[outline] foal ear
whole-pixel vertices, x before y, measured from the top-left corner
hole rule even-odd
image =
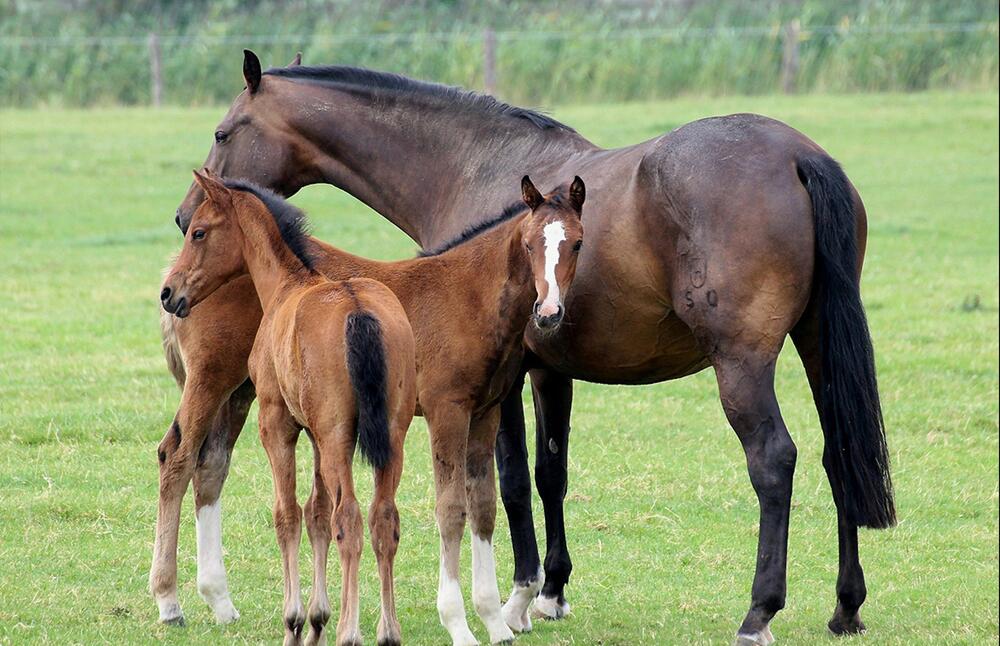
[[[262,74],[261,64],[256,54],[249,49],[245,49],[244,52],[243,74],[246,84],[247,89],[251,95],[256,93],[260,85]]]
[[[301,65],[302,53],[299,51],[287,67],[293,67]]]
[[[203,168],[203,172],[193,171],[194,176],[196,181],[205,193],[208,200],[218,205],[222,205],[230,203],[231,199],[229,190],[220,180],[206,172],[208,170]]]
[[[582,208],[585,200],[586,194],[585,184],[579,176],[575,176],[569,190],[569,202],[577,213],[582,213]]]
[[[522,186],[522,197],[525,204],[532,210],[534,210],[544,202],[544,198],[536,188],[527,174],[522,179],[521,188]]]

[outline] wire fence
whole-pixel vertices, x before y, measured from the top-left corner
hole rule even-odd
[[[187,104],[228,102],[237,84],[243,48],[256,48],[266,62],[281,66],[302,50],[306,64],[347,64],[394,71],[418,77],[488,91],[509,100],[533,103],[659,98],[684,93],[741,93],[831,91],[910,91],[931,88],[997,88],[998,65],[998,22],[802,26],[794,19],[783,24],[729,27],[625,28],[580,32],[566,30],[275,34],[168,34],[17,36],[0,38],[0,101],[9,105],[122,103],[127,104]]]

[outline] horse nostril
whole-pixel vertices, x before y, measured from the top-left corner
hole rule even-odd
[[[160,297],[161,302],[165,302],[169,300],[172,293],[171,287],[164,287],[161,292]]]
[[[536,301],[534,304],[533,309],[533,314],[536,316],[540,315],[539,314],[540,309],[540,305],[541,304]]]
[[[559,321],[562,319],[563,313],[563,308],[561,304],[557,305],[557,310],[554,316],[554,320]]]

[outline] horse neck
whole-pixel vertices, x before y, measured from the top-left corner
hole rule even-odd
[[[387,218],[424,248],[440,245],[477,222],[489,219],[520,198],[519,178],[526,174],[549,175],[570,156],[599,149],[573,131],[554,128],[542,129],[528,120],[473,107],[447,106],[432,98],[357,87],[344,88],[289,82],[287,95],[293,103],[288,125],[301,137],[315,167],[308,171],[309,181],[329,183],[342,188]]]
[[[287,246],[283,240],[276,224],[271,216],[236,207],[238,225],[243,234],[240,242],[244,259],[262,307],[267,311],[276,297],[285,292],[288,285],[302,282],[312,274]]]

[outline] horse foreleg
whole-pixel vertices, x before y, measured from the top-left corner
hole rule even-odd
[[[491,643],[511,643],[514,638],[513,632],[502,617],[493,546],[492,541],[496,515],[496,490],[494,468],[494,455],[500,412],[499,407],[495,407],[472,422],[468,442],[466,466],[466,485],[472,541],[472,596],[474,607],[487,628]]]
[[[466,460],[470,418],[469,413],[459,406],[447,403],[428,404],[424,409],[429,427],[435,479],[436,499],[435,513],[440,536],[440,562],[437,604],[440,621],[451,637],[454,646],[470,646],[479,643],[468,627],[459,578],[459,558],[467,511],[466,476]]]
[[[514,632],[527,632],[533,629],[528,608],[542,587],[544,576],[539,557],[532,512],[531,483],[525,434],[525,423],[522,396],[524,374],[522,374],[515,382],[501,405],[501,419],[496,444],[496,462],[499,473],[500,491],[508,521],[514,557],[514,577],[513,590],[502,611],[505,622]]]
[[[198,568],[197,583],[199,594],[212,609],[218,623],[229,623],[238,619],[239,615],[230,598],[223,559],[221,509],[221,492],[228,474],[233,447],[241,432],[255,394],[252,382],[248,380],[233,392],[216,415],[212,428],[201,449],[193,479],[195,502]]]
[[[781,417],[773,387],[776,352],[764,358],[755,357],[751,352],[737,352],[714,358],[721,399],[727,418],[740,439],[745,452],[749,474],[760,505],[760,523],[755,575],[751,592],[751,607],[738,631],[736,642],[737,646],[767,646],[774,641],[770,628],[770,622],[778,611],[784,607],[786,591],[786,568],[788,529],[793,476],[796,459],[796,448]]]
[[[564,501],[567,490],[567,473],[568,443],[572,402],[572,380],[556,373],[545,370],[532,370],[530,374],[532,386],[536,420],[536,453],[535,482],[543,504],[546,533],[546,555],[544,563],[544,585],[533,607],[534,614],[545,619],[559,619],[571,612],[564,591],[572,570],[564,523]]]
[[[188,373],[179,410],[157,450],[159,466],[159,499],[153,559],[150,575],[150,589],[159,608],[159,621],[170,624],[183,624],[184,620],[177,596],[177,543],[182,499],[195,471],[197,459],[216,414],[232,386],[197,368]]]

